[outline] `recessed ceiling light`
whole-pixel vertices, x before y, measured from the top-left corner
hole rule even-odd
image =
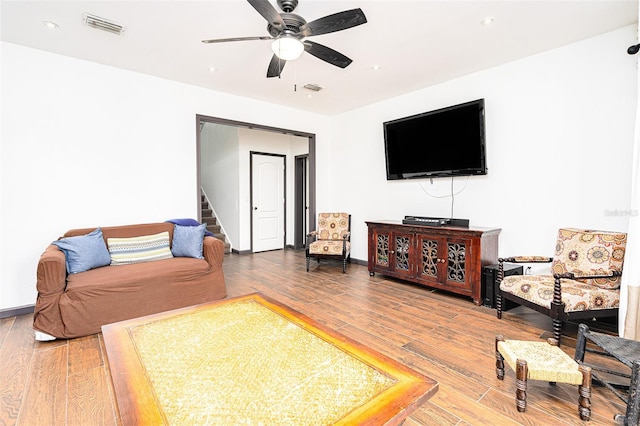
[[[307,94],[306,97],[310,99],[314,96],[311,94]]]
[[[43,21],[42,24],[46,26],[48,28],[52,29],[56,29],[60,26],[54,22],[50,21]]]
[[[376,64],[377,65],[373,65],[371,68],[376,71],[380,70],[381,66]]]
[[[213,67],[209,67],[209,71],[213,73],[214,73],[218,70],[216,68],[212,66]]]
[[[482,20],[481,21],[481,25],[485,26],[488,25],[492,24],[494,22],[494,18],[492,17],[487,17]]]

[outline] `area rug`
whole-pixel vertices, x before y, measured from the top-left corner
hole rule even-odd
[[[372,423],[379,424],[398,423],[436,391],[437,383],[374,351],[316,323],[303,315],[258,294],[248,296],[118,323],[102,327],[118,405],[123,424],[146,424],[150,421],[174,425],[318,425]]]

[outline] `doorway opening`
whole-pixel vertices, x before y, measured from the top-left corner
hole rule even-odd
[[[303,240],[307,233],[316,227],[308,219],[315,217],[316,204],[315,169],[315,134],[296,130],[273,127],[197,114],[196,119],[197,178],[196,199],[198,206],[204,192],[210,197],[209,190],[203,190],[203,159],[211,154],[211,147],[207,146],[204,152],[202,130],[208,123],[237,128],[238,132],[250,133],[246,129],[262,132],[269,132],[287,136],[296,136],[291,140],[297,140],[296,144],[306,143],[308,149],[302,152],[303,144],[297,152],[292,152],[288,160],[291,172],[287,173],[288,186],[287,192],[295,201],[288,206],[285,216],[286,220],[284,228],[284,246],[299,248],[304,246]],[[219,215],[220,222],[232,245],[232,252],[241,254],[253,252],[253,235],[257,232],[253,217],[253,205],[248,194],[245,199],[234,202],[227,202],[226,212],[234,211],[225,218],[223,213]],[[226,186],[222,192],[235,192],[235,196],[240,196],[245,187],[250,191],[250,170],[245,166],[239,167],[229,175],[241,175],[240,178],[233,177],[241,183],[228,185],[227,178],[221,183]],[[238,159],[238,155],[226,165],[250,161],[248,152],[243,150],[242,158]],[[214,204],[213,209],[225,212],[225,208]],[[202,220],[200,209],[198,208],[198,221]],[[297,171],[298,167],[304,167],[303,172]],[[266,139],[276,137],[266,134]],[[255,152],[266,152],[261,149],[256,149]],[[306,215],[298,213],[306,209]],[[298,198],[298,193],[303,194],[303,198]],[[211,144],[205,136],[204,142]],[[222,155],[218,153],[218,161]],[[230,155],[224,155],[226,160]],[[205,180],[210,178],[205,175]]]

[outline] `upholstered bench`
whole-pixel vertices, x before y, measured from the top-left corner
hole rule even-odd
[[[556,340],[551,338],[544,342],[521,341],[515,340],[505,340],[500,334],[495,341],[496,367],[497,379],[504,380],[504,360],[516,373],[516,405],[519,412],[526,412],[526,392],[528,379],[546,381],[553,385],[557,382],[578,385],[579,396],[578,405],[578,412],[582,420],[588,421],[591,416],[591,367],[579,365],[559,347]]]

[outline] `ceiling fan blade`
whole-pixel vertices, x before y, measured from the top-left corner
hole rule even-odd
[[[343,30],[357,26],[366,23],[367,20],[363,12],[360,8],[348,10],[323,17],[308,23],[300,27],[300,31],[304,37],[319,35]]]
[[[269,64],[267,74],[267,78],[279,77],[287,61],[279,58],[274,54]]]
[[[270,4],[268,0],[247,0],[256,11],[261,15],[274,27],[282,31],[285,27],[285,24],[282,18],[274,7]]]
[[[272,38],[273,37],[265,36],[257,36],[253,37],[244,37],[224,38],[218,39],[202,40],[202,43],[210,44],[212,43],[216,43],[231,42],[240,41],[263,40],[271,40]]]
[[[321,44],[305,40],[303,43],[306,52],[324,61],[341,68],[344,68],[351,64],[352,60],[344,55],[332,49]]]

